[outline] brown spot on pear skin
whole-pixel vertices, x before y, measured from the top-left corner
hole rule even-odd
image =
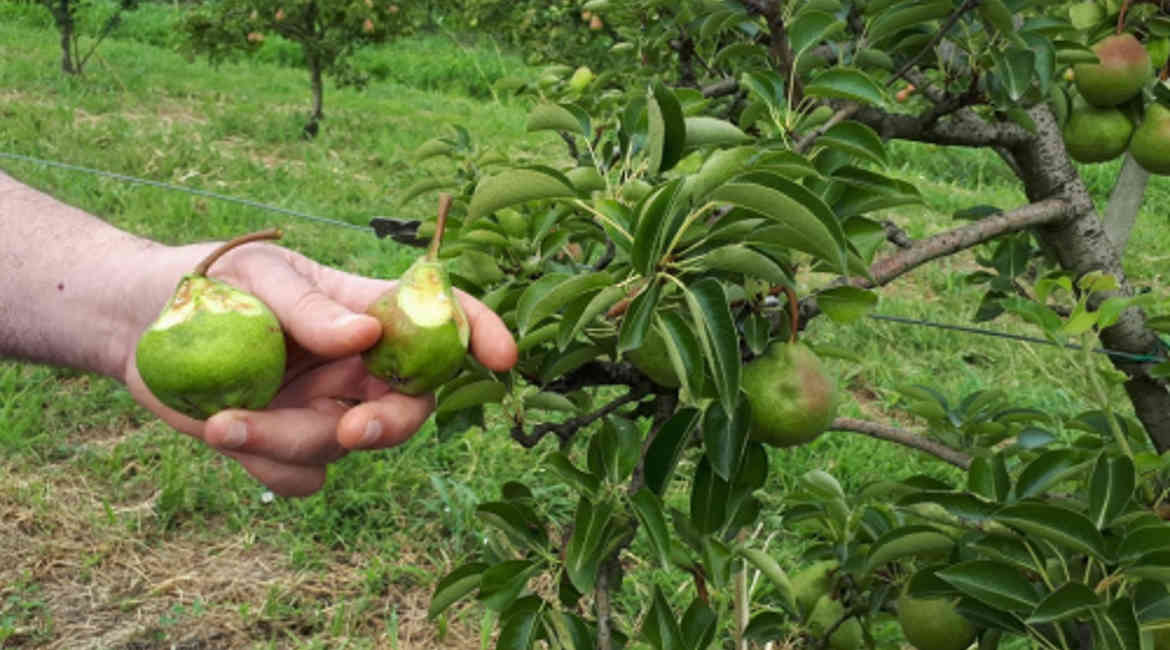
[[[57,286],[57,290],[59,291],[63,291],[64,289],[64,284],[62,283],[58,283]]]

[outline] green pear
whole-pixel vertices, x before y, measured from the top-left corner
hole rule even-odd
[[[268,405],[282,384],[286,361],[286,344],[280,324],[268,306],[251,294],[206,276],[208,268],[224,253],[245,242],[280,237],[279,230],[270,230],[233,239],[216,249],[190,273],[181,279],[176,290],[158,317],[139,338],[136,348],[136,367],[146,386],[163,404],[193,418],[204,419],[226,408],[260,409]]]
[[[367,312],[379,320],[383,328],[382,336],[373,347],[363,352],[363,362],[371,374],[387,382],[396,391],[411,395],[430,393],[453,377],[461,369],[468,347],[470,325],[452,289],[446,269],[438,259],[438,251],[452,197],[445,194],[441,197],[438,218],[429,251],[413,263],[394,286],[383,294],[368,307]]]
[[[741,384],[751,407],[750,435],[752,439],[777,447],[786,447],[804,444],[816,438],[831,424],[836,412],[837,398],[835,382],[825,371],[819,359],[812,350],[803,344],[779,342],[772,343],[764,354],[744,366]]]
[[[1090,105],[1103,108],[1114,107],[1136,96],[1153,74],[1153,69],[1148,51],[1131,33],[1107,36],[1092,47],[1100,63],[1081,63],[1074,66],[1075,83],[1080,93]]]
[[[574,72],[568,82],[568,87],[575,92],[581,92],[594,80],[595,76],[591,69],[586,66],[580,66]]]
[[[676,388],[680,386],[681,382],[672,362],[663,336],[656,328],[650,328],[641,346],[626,353],[631,364],[658,385],[669,388]]]
[[[966,650],[976,638],[976,630],[973,624],[958,613],[953,600],[944,598],[916,599],[904,594],[897,600],[897,616],[906,640],[918,650]]]
[[[1082,163],[1096,163],[1111,160],[1122,154],[1130,144],[1131,137],[1134,133],[1133,123],[1121,110],[1114,108],[1098,108],[1090,105],[1078,97],[1074,101],[1062,132],[1065,147],[1071,158]]]
[[[1142,168],[1153,174],[1165,175],[1170,174],[1170,109],[1156,102],[1147,107],[1141,124],[1135,131],[1130,142],[1130,153]]]
[[[833,572],[840,566],[838,561],[830,559],[815,562],[794,575],[791,581],[793,595],[800,610],[806,617],[810,615],[819,599],[830,592],[833,582]]]
[[[844,607],[840,601],[832,599],[831,595],[825,595],[820,597],[814,606],[809,619],[809,628],[816,636],[823,637],[827,632],[841,617],[845,612]],[[863,634],[860,623],[856,617],[851,617],[835,629],[829,638],[829,647],[833,650],[854,650],[861,646]]]

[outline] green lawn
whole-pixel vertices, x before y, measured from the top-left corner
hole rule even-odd
[[[483,538],[473,507],[507,480],[527,480],[551,510],[567,507],[567,493],[543,478],[537,455],[512,443],[501,420],[442,444],[429,425],[409,443],[387,452],[355,454],[334,465],[324,491],[308,499],[265,501],[264,490],[233,463],[168,428],[134,403],[118,384],[80,372],[0,362],[0,544],[9,559],[0,566],[0,647],[75,647],[98,640],[101,647],[146,648],[201,641],[209,647],[477,648],[492,621],[478,608],[466,606],[438,624],[424,620],[427,601],[436,578],[466,559]],[[555,136],[524,133],[525,104],[495,99],[490,83],[504,75],[532,75],[519,58],[486,45],[459,45],[441,36],[421,37],[362,54],[363,65],[388,67],[364,92],[328,86],[322,135],[310,142],[299,138],[308,103],[307,74],[285,64],[291,55],[276,45],[258,60],[213,67],[186,61],[169,47],[165,30],[148,29],[156,14],[136,18],[157,44],[116,38],[104,43],[82,79],[61,77],[54,31],[6,16],[28,16],[0,3],[0,152],[39,157],[223,193],[363,226],[372,215],[415,217],[432,211],[431,196],[398,206],[398,193],[427,174],[409,157],[413,148],[456,123],[468,126],[479,144],[543,160],[563,152]],[[1072,414],[1085,407],[1083,382],[1061,350],[872,320],[846,327],[819,318],[805,335],[808,340],[849,350],[863,361],[829,361],[849,393],[841,414],[914,426],[921,424],[896,409],[899,385],[926,383],[955,399],[978,389],[1003,389],[1019,403]],[[140,235],[176,244],[225,237],[279,223],[286,231],[284,244],[328,264],[361,274],[394,278],[416,253],[356,229],[340,228],[195,196],[1,158],[3,171]],[[1009,208],[1025,201],[1000,162],[989,154],[895,145],[893,172],[920,187],[927,204],[886,214],[917,238],[954,226],[951,212],[978,202]],[[834,432],[803,448],[775,452],[766,502],[777,506],[798,476],[812,468],[826,469],[853,490],[873,481],[922,473],[946,475],[952,471],[928,457],[859,436]],[[921,269],[881,292],[880,313],[963,324],[976,309],[979,293],[962,280],[976,266],[970,252]],[[1161,215],[1144,211],[1125,263],[1136,282],[1160,286],[1167,241]],[[761,535],[777,534],[777,555],[792,566],[802,549],[771,514]],[[1085,171],[1099,199],[1107,195],[1114,163]],[[1156,178],[1147,206],[1163,205],[1170,185]],[[645,594],[637,546],[631,550],[635,592]],[[987,325],[996,331],[1036,333],[1006,319]],[[808,288],[825,279],[805,277]]]

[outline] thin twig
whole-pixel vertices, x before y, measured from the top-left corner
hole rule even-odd
[[[973,9],[979,4],[979,0],[967,0],[953,13],[925,47],[920,50],[896,72],[887,82],[887,88],[902,78],[911,69],[917,64],[926,52],[932,51],[964,14]]]
[[[971,457],[960,451],[912,432],[887,425],[858,419],[841,417],[835,419],[829,428],[830,430],[847,431],[864,434],[882,440],[892,442],[930,454],[963,470],[968,469],[971,463]]]
[[[530,434],[526,434],[522,423],[516,423],[511,432],[511,437],[526,448],[531,448],[540,442],[547,434],[554,433],[561,441],[569,441],[581,429],[610,414],[630,402],[637,401],[649,393],[643,387],[635,386],[629,392],[594,412],[573,418],[560,423],[543,423],[535,427]]]
[[[859,104],[851,102],[838,110],[823,124],[801,138],[793,148],[794,152],[804,154],[814,144],[815,140],[835,126],[848,119],[859,110],[860,106]]]

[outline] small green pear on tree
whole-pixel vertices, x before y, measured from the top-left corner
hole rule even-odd
[[[303,131],[307,137],[315,136],[323,118],[324,76],[329,75],[340,85],[360,85],[364,79],[349,64],[350,57],[363,46],[382,43],[410,28],[407,9],[393,0],[226,0],[206,4],[186,16],[183,25],[190,55],[205,54],[211,62],[216,63],[236,55],[253,53],[261,47],[267,35],[276,34],[300,45],[304,55],[304,65],[309,70],[313,107]]]

